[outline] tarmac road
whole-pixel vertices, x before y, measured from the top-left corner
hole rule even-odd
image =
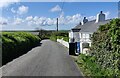
[[[26,54],[23,55],[2,67],[1,70],[2,68],[2,75],[5,76],[82,76],[79,70],[79,69],[75,63],[72,57],[70,56],[69,56],[67,48],[66,48],[60,44],[49,40],[45,40],[41,41],[41,46],[39,46],[35,48],[34,48]]]

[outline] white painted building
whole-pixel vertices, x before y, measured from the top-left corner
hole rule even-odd
[[[97,28],[98,29],[100,25],[103,25],[111,21],[109,20],[111,19],[106,20],[105,18],[105,14],[101,13],[103,12],[101,10],[100,14],[97,14],[97,18],[95,20],[89,21],[88,20],[86,17],[84,17],[83,22],[83,24],[81,23],[73,28],[71,30],[69,33],[69,43],[74,42],[80,42],[80,53],[83,53],[84,51],[84,49],[89,48],[91,45],[91,39],[90,39],[92,35],[96,30],[97,32]]]

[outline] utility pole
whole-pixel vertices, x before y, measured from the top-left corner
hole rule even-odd
[[[57,28],[56,37],[56,41],[57,41],[58,29],[58,17],[57,20]]]
[[[57,33],[58,31],[58,17],[57,19]]]

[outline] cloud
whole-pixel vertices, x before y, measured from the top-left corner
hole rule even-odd
[[[52,12],[58,12],[62,11],[61,7],[58,5],[57,5],[50,10]]]
[[[19,25],[23,23],[25,21],[23,19],[19,18],[14,18],[13,25]]]
[[[23,5],[19,7],[17,13],[20,15],[27,13],[29,8],[26,6]]]
[[[30,7],[26,6],[23,5],[21,6],[16,9],[15,10],[12,6],[11,11],[13,13],[15,13],[19,15],[26,14],[28,12],[29,8]]]
[[[24,25],[33,27],[34,26],[55,26],[57,21],[56,18],[41,17],[37,16],[28,16],[24,18],[14,18],[14,20],[11,20],[12,25],[17,25],[15,26],[20,25]],[[64,16],[64,12],[61,12],[60,16],[59,17],[59,21],[58,19],[59,25],[63,26],[62,25],[68,26],[71,25],[73,25],[73,26],[78,24],[83,21],[84,16],[79,13],[69,16]],[[89,20],[89,21],[97,19],[96,18],[96,14],[95,16],[90,16],[86,18]],[[104,13],[107,14],[105,15],[109,16],[110,12],[108,11]],[[4,21],[8,23],[8,22],[9,21],[4,19]],[[10,22],[9,23],[10,25]]]
[[[111,18],[108,16],[110,16],[110,12],[108,11],[103,13],[106,15],[106,19],[107,19]]]
[[[0,0],[0,8],[7,7],[12,4],[19,2],[21,0]]]
[[[11,8],[11,12],[14,13],[16,13],[16,10],[13,8]]]
[[[33,16],[30,16],[26,17],[26,20],[29,21],[33,19]]]
[[[33,26],[31,25],[36,25],[39,26],[37,25],[42,26],[47,26],[56,25],[56,18],[53,18],[41,17],[36,16],[32,17],[34,16],[29,16],[25,18],[25,19],[27,23],[27,24]],[[64,16],[64,12],[63,11],[60,15],[59,20],[59,24],[62,25],[74,24],[75,24],[75,25],[80,23],[78,22],[82,22],[83,18],[84,17],[80,14],[76,14],[71,16]],[[91,16],[87,18],[90,20],[92,20],[96,18],[96,16]]]
[[[87,17],[89,21],[94,20],[98,17],[95,16],[91,16]]]
[[[7,25],[8,24],[8,20],[6,18],[0,17],[0,25]]]

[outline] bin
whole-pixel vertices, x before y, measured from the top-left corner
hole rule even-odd
[[[75,42],[75,51],[78,56],[80,53],[80,42]]]
[[[75,43],[69,43],[69,55],[76,55],[75,52],[76,49],[74,48],[76,48]]]

